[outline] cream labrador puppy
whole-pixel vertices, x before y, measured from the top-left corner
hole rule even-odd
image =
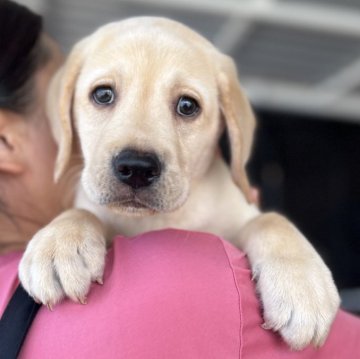
[[[170,227],[212,232],[223,237],[247,253],[264,309],[264,327],[278,331],[292,348],[300,349],[309,344],[321,345],[326,337],[339,305],[339,297],[330,272],[318,254],[300,232],[284,217],[275,213],[263,214],[249,199],[249,184],[245,168],[251,150],[255,121],[249,102],[240,87],[234,62],[198,34],[181,24],[167,19],[143,17],[108,24],[76,45],[65,64],[53,81],[49,104],[53,133],[59,144],[56,178],[60,178],[75,162],[79,151],[83,157],[83,168],[74,208],[67,210],[38,233],[30,242],[20,265],[20,278],[24,287],[34,298],[51,307],[65,296],[84,303],[91,281],[102,281],[106,241],[117,233],[131,236],[146,231]],[[226,126],[231,146],[231,172],[219,153],[218,140]]]

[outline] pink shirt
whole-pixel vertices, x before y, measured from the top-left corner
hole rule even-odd
[[[262,320],[259,302],[255,295],[254,287],[244,254],[214,235],[176,230],[166,230],[144,234],[133,238],[116,237],[113,248],[108,252],[104,286],[93,285],[86,306],[66,301],[55,307],[53,313],[43,307],[39,312],[24,343],[20,358],[82,359],[87,358],[164,359],[215,359],[239,358],[270,359],[293,358],[351,359],[360,358],[360,320],[344,312],[339,312],[326,343],[320,350],[309,348],[301,352],[291,352],[278,335],[261,328]],[[2,313],[17,281],[17,267],[21,252],[0,257],[0,313]]]

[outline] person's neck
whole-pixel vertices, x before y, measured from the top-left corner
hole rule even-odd
[[[0,216],[0,255],[4,255],[11,252],[24,250],[28,242],[36,232],[40,225],[33,223],[26,219],[15,219],[2,213]]]

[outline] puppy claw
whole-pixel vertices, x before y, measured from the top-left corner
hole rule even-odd
[[[258,280],[259,276],[259,269],[257,267],[253,267],[252,270],[251,281],[256,282]]]
[[[83,305],[86,305],[87,303],[87,298],[85,297],[77,297],[76,300],[77,302]]]
[[[97,284],[98,283],[99,285],[103,285],[104,283],[103,279],[104,278],[100,277],[95,280]]]
[[[264,323],[260,326],[265,330],[271,330],[272,328],[272,326],[265,322],[266,323]]]
[[[38,304],[42,304],[40,300],[37,298],[33,297],[34,302]]]
[[[46,305],[49,310],[49,311],[53,312],[54,311],[53,308],[52,304],[48,303]]]
[[[286,325],[281,322],[277,323],[266,322],[262,324],[262,328],[266,330],[274,330],[272,331],[277,332],[281,330],[281,329]]]

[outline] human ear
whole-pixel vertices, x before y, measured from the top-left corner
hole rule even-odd
[[[22,173],[24,169],[24,162],[18,145],[18,135],[16,130],[16,126],[11,126],[12,119],[7,116],[7,114],[0,111],[0,174],[10,174],[14,175]]]

